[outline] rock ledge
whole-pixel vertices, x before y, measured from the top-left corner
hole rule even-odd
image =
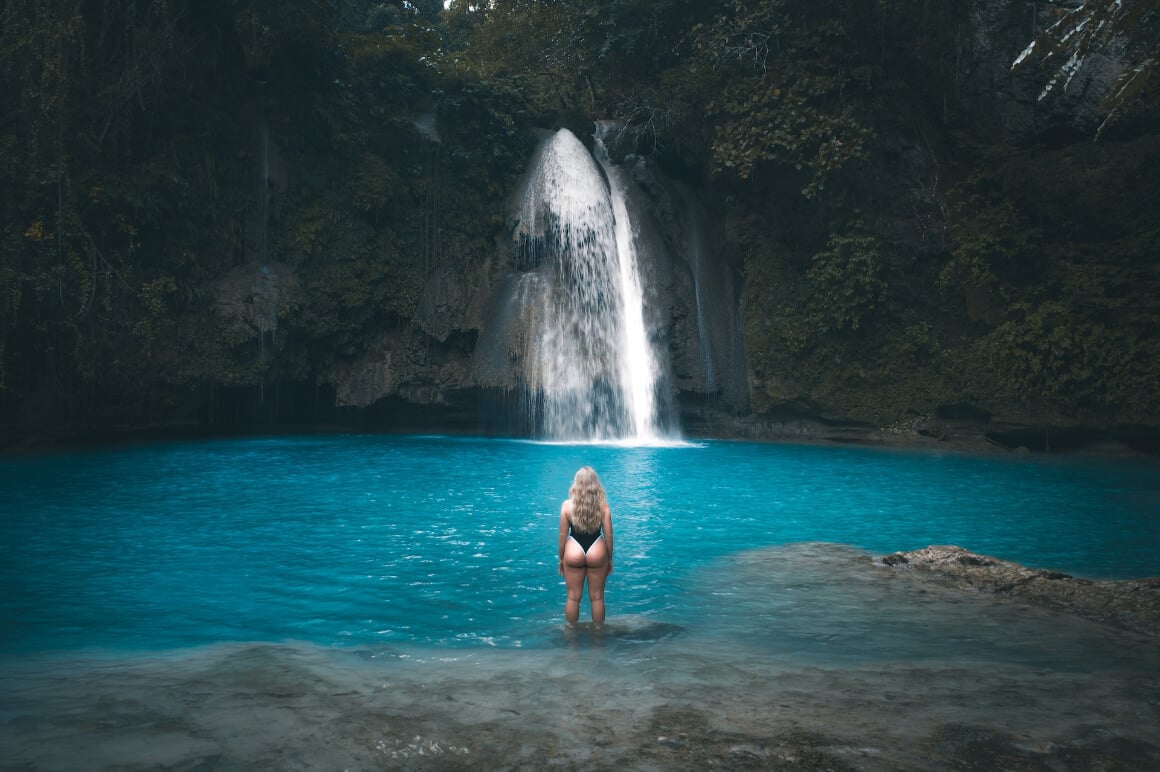
[[[898,569],[907,569],[959,589],[1006,595],[1039,605],[1065,610],[1093,620],[1160,638],[1160,577],[1132,580],[1094,580],[1078,578],[1056,571],[1028,568],[1015,563],[977,554],[956,546],[930,546],[916,551],[892,553],[881,558],[881,564]]]

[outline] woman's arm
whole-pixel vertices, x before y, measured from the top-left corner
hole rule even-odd
[[[613,557],[613,528],[610,507],[606,504],[604,508],[603,517],[603,532],[606,545],[610,567]]]
[[[569,522],[568,512],[570,500],[565,500],[561,506],[559,530],[558,548],[559,568],[559,572],[563,575],[563,561],[568,532]]]

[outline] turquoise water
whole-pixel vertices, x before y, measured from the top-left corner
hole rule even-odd
[[[229,641],[303,641],[328,647],[383,646],[542,648],[557,644],[565,594],[555,566],[559,506],[577,466],[591,463],[604,480],[613,508],[616,560],[607,595],[610,616],[697,633],[743,636],[752,632],[751,615],[730,604],[740,566],[759,549],[780,548],[798,573],[768,572],[781,599],[802,586],[825,583],[826,554],[875,554],[950,543],[1009,560],[1089,577],[1140,577],[1160,574],[1160,479],[1154,461],[974,456],[831,447],[711,442],[652,448],[553,444],[469,438],[340,435],[184,442],[83,450],[1,459],[0,652],[173,649]],[[793,648],[795,641],[837,640],[836,615],[786,614],[797,620],[773,646]],[[815,559],[802,556],[801,544],[839,544]]]

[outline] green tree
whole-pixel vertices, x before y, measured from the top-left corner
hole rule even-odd
[[[161,299],[155,279],[165,271],[149,266],[151,254],[142,247],[142,234],[150,225],[152,203],[143,194],[148,171],[126,188],[124,169],[139,159],[144,141],[142,115],[163,100],[174,50],[185,43],[175,32],[186,9],[182,4],[140,4],[126,0],[110,0],[99,9],[77,2],[5,4],[0,20],[0,76],[16,120],[5,125],[1,141],[5,221],[0,271],[6,313],[0,319],[0,350],[8,361],[3,373],[20,372],[19,382],[5,376],[0,385],[26,393],[40,388],[62,395],[75,386],[75,377],[91,379],[122,340],[133,341]]]
[[[1156,108],[1160,102],[1160,93],[1155,76],[1160,60],[1160,0],[1089,0],[1073,5],[1053,4],[1049,7],[1056,18],[1021,53],[1011,65],[1014,69],[1036,61],[1047,71],[1046,82],[1038,99],[1045,99],[1055,90],[1065,91],[1076,76],[1096,54],[1103,53],[1124,57],[1125,64],[1102,102],[1106,115],[1097,132],[1097,137],[1128,113]]]
[[[769,163],[807,172],[803,194],[811,198],[821,192],[829,178],[851,162],[865,158],[872,131],[858,116],[857,92],[869,88],[876,76],[876,67],[860,58],[841,2],[800,2],[796,0],[733,0],[710,22],[693,28],[698,68],[709,67],[717,76],[708,100],[708,113],[713,125],[712,151],[718,168],[748,179]]]
[[[815,293],[814,302],[821,310],[824,323],[828,328],[857,330],[865,317],[874,312],[883,302],[886,286],[881,276],[882,271],[878,240],[858,223],[840,233],[831,236],[828,249],[813,256],[807,275]]]

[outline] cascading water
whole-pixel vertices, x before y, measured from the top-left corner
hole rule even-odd
[[[656,399],[657,363],[645,328],[643,293],[633,231],[627,207],[628,182],[625,178],[623,170],[611,163],[603,139],[618,125],[611,122],[600,122],[595,139],[595,156],[607,176],[615,226],[614,230],[619,269],[619,287],[624,309],[620,367],[626,375],[633,433],[633,437],[642,440],[656,440],[659,433]]]
[[[646,443],[662,439],[656,396],[658,374],[655,357],[644,323],[643,299],[632,228],[625,200],[627,184],[620,171],[610,163],[598,136],[597,150],[604,172],[581,142],[569,131],[563,128],[542,144],[532,164],[519,213],[522,266],[528,270],[521,282],[526,297],[539,296],[535,309],[525,313],[537,330],[531,331],[523,376],[533,396],[540,430],[547,438],[570,440],[625,440]]]

